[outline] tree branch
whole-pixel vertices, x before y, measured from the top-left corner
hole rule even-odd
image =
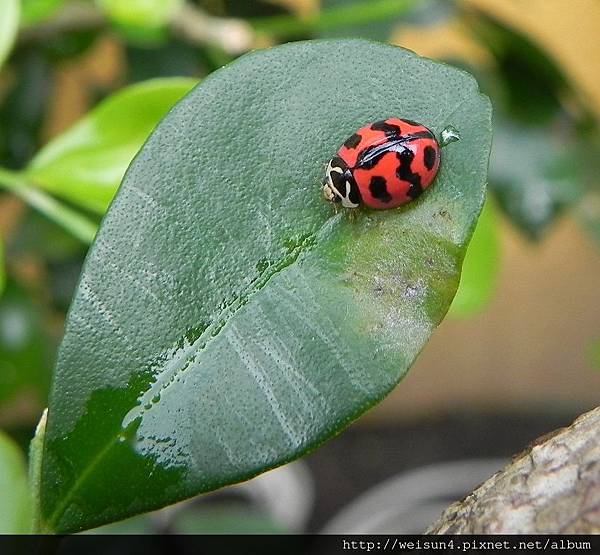
[[[250,25],[241,19],[225,18],[211,16],[190,3],[185,3],[172,24],[173,32],[191,44],[200,45],[207,44],[218,47],[229,54],[236,55],[248,51],[253,47],[255,39],[254,33]]]
[[[509,465],[497,473],[464,499],[450,506],[435,523],[425,531],[429,534],[554,534],[558,533],[575,534],[600,533],[600,406],[578,418],[572,425],[540,438],[523,452],[516,456]]]

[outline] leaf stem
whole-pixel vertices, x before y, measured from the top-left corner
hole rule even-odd
[[[18,173],[0,167],[0,187],[10,191],[80,240],[87,244],[91,244],[97,231],[97,225],[91,220],[77,211],[70,208],[30,183]]]
[[[289,37],[298,36],[310,32],[327,30],[371,23],[383,20],[406,13],[418,4],[421,0],[370,0],[348,5],[343,5],[303,17],[288,15],[248,19],[255,31],[272,35]]]

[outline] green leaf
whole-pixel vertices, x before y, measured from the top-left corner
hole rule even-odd
[[[27,533],[31,530],[32,514],[32,504],[28,485],[25,461],[23,454],[15,443],[6,435],[0,431],[0,534],[20,534]]]
[[[121,0],[96,0],[96,4],[100,7],[117,27],[124,31],[130,39],[145,41],[160,38],[165,27],[175,18],[182,6],[184,0],[129,0],[125,2]]]
[[[490,161],[490,185],[501,207],[513,222],[532,239],[539,239],[566,207],[575,203],[581,196],[582,190],[578,175],[578,160],[576,154],[576,143],[572,142],[559,128],[547,127],[529,127],[506,121],[495,123],[493,152]]]
[[[346,30],[355,26],[364,26],[402,15],[413,9],[422,0],[370,0],[359,2],[338,2],[332,7],[325,6],[322,11],[307,16],[285,15],[260,18],[252,18],[248,21],[256,31],[274,36],[291,38],[305,35],[309,33],[329,32],[340,29]]]
[[[350,26],[352,36],[376,40],[377,39],[384,40],[390,37],[399,20],[395,13],[389,14],[386,13],[384,18],[379,19],[361,25],[360,22],[356,25]],[[325,12],[332,10],[347,9],[352,7],[359,12],[364,10],[370,13],[369,6],[373,0],[322,0],[321,5],[321,10]],[[344,37],[348,36],[349,29],[347,25],[337,26],[333,19],[333,24],[331,29],[324,29],[319,33],[319,37],[330,38]],[[396,0],[387,0],[386,4],[391,5],[397,4]],[[411,7],[410,5],[406,11],[410,11]]]
[[[51,17],[65,4],[65,0],[22,0],[22,25],[30,25],[41,22]]]
[[[66,132],[53,140],[41,150],[31,163],[26,175],[39,186],[78,205],[101,214],[106,210],[130,162],[158,122],[182,96],[186,94],[197,81],[186,78],[163,78],[149,81],[131,86],[118,92],[103,102]]]
[[[182,4],[182,0],[129,0],[125,3],[120,0],[96,0],[96,3],[115,21],[121,24],[134,26],[154,28],[166,25],[170,22],[180,9]]]
[[[448,314],[451,316],[460,318],[473,316],[480,312],[489,304],[494,294],[498,275],[500,251],[498,235],[496,210],[492,201],[488,197],[468,247],[462,269],[459,287]]]
[[[41,482],[42,530],[64,532],[92,527],[155,508],[250,477],[303,455],[336,433],[385,396],[404,375],[445,314],[457,288],[463,256],[483,203],[490,142],[490,106],[470,75],[396,47],[359,40],[300,42],[248,54],[206,79],[163,120],[134,161],[90,251],[70,313],[53,381]],[[412,204],[402,210],[335,214],[322,197],[321,184],[327,161],[350,134],[365,123],[394,115],[417,119],[438,134],[450,123],[460,131],[462,140],[446,147],[436,184]]]
[[[326,16],[329,25],[323,25],[319,36],[325,38],[346,37],[350,34],[355,37],[383,40],[390,37],[393,31],[402,23],[413,25],[425,24],[430,25],[440,24],[454,12],[454,6],[452,0],[413,0],[409,2],[404,2],[397,0],[386,0],[382,2],[370,0],[321,0],[321,9],[326,15],[330,12],[341,14],[349,19],[339,22],[339,18]],[[352,17],[354,12],[356,16]]]
[[[3,0],[0,3],[0,68],[9,55],[17,35],[20,15],[20,0]]]
[[[561,68],[548,53],[538,46],[526,35],[481,10],[463,6],[463,25],[482,45],[494,59],[495,72],[504,86],[500,100],[504,108],[513,117],[523,122],[534,123],[550,122],[562,109],[568,98],[571,105],[575,105],[579,102],[568,79]]]

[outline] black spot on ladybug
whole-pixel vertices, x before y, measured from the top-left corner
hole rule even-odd
[[[386,120],[382,120],[374,123],[371,125],[371,129],[375,131],[381,131],[385,133],[389,137],[394,137],[400,134],[401,130],[399,126],[390,123]]]
[[[359,187],[350,171],[346,171],[346,178],[350,185],[350,191],[348,197],[351,202],[355,204],[359,204],[362,203],[362,198]]]
[[[391,201],[392,197],[389,193],[387,189],[387,183],[385,178],[380,176],[372,176],[369,186],[369,190],[374,198],[382,202],[387,203]]]
[[[423,190],[421,183],[421,177],[419,174],[412,171],[412,163],[414,159],[414,153],[408,148],[404,148],[402,152],[397,152],[397,156],[399,163],[396,173],[399,179],[409,182],[410,186],[407,195],[414,200],[422,194]]]
[[[412,126],[417,126],[421,127],[421,124],[418,123],[412,120],[406,119],[401,120],[407,123]]]
[[[424,162],[426,169],[430,170],[434,167],[437,156],[436,151],[432,146],[426,146],[424,150]]]
[[[347,139],[344,143],[344,146],[349,149],[355,149],[360,143],[362,139],[361,135],[355,133]]]

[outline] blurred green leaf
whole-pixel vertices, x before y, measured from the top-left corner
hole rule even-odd
[[[548,123],[563,109],[563,104],[566,97],[573,97],[573,90],[563,71],[549,55],[526,35],[484,12],[471,7],[464,10],[465,26],[494,58],[496,63],[495,69],[504,84],[502,99],[504,108],[511,116],[525,123]]]
[[[582,191],[578,176],[578,159],[576,155],[577,145],[560,127],[529,127],[506,121],[496,121],[494,127],[494,140],[492,154],[490,161],[490,185],[501,207],[515,224],[532,239],[539,239],[566,207],[572,205],[581,198]]]
[[[28,485],[25,458],[16,444],[0,430],[0,534],[23,534],[31,532],[32,516],[32,502]]]
[[[325,29],[319,33],[319,37],[328,38],[345,37],[349,35],[377,40],[385,40],[389,38],[394,28],[398,22],[398,18],[391,16],[364,24],[357,24],[349,26],[335,26]],[[364,5],[370,3],[363,0],[321,0],[321,9],[326,12],[332,9],[335,10],[341,7],[347,8],[354,5],[361,9],[360,3]]]
[[[162,37],[162,32],[174,18],[182,7],[184,0],[96,0],[96,4],[102,9],[115,25],[122,30],[133,40],[139,40],[143,42],[147,40],[153,41]]]
[[[52,16],[65,4],[65,0],[21,0],[22,10],[22,24],[26,26],[44,21]]]
[[[42,315],[44,311],[29,292],[22,289],[15,283],[9,282],[3,295],[0,299],[0,405],[10,400],[23,391],[28,391],[36,396],[41,404],[46,404],[50,378],[50,368],[51,364],[49,339],[43,324]]]
[[[94,28],[84,28],[80,29],[71,29],[67,31],[55,34],[51,36],[41,44],[34,45],[36,48],[43,52],[47,59],[53,64],[79,57],[89,51],[101,34],[101,30]]]
[[[285,15],[260,18],[250,18],[249,22],[257,32],[265,33],[277,37],[292,38],[312,33],[318,33],[340,29],[346,29],[356,26],[361,26],[387,20],[392,17],[397,17],[408,12],[418,4],[421,0],[370,0],[353,3],[344,3],[307,16]]]
[[[446,313],[458,285],[462,260],[483,204],[491,133],[491,106],[470,75],[396,47],[360,40],[300,42],[250,53],[214,74],[179,103],[156,129],[131,166],[89,254],[69,316],[54,377],[43,460],[41,491],[43,531],[67,532],[97,526],[243,480],[305,454],[336,433],[384,397],[399,382]],[[343,141],[358,127],[391,115],[411,117],[439,133],[451,122],[460,132],[462,140],[447,147],[436,184],[418,200],[401,210],[360,212],[355,221],[323,201],[321,187],[325,164]]]
[[[71,202],[100,214],[104,213],[113,196],[129,164],[152,130],[160,120],[179,99],[188,92],[197,81],[185,78],[163,78],[149,81],[128,87],[116,93],[101,103],[65,133],[54,139],[42,149],[32,161],[26,173],[27,177],[39,186]]]
[[[495,291],[500,263],[500,253],[497,218],[493,202],[488,198],[477,224],[463,263],[459,287],[449,311],[449,316],[461,318],[470,317],[482,311],[492,299]]]
[[[449,17],[454,11],[454,2],[450,0],[419,0],[414,2],[410,9],[402,9],[385,17],[370,21],[372,16],[365,17],[365,24],[358,23],[346,26],[334,25],[322,31],[319,35],[327,38],[344,37],[349,35],[377,40],[384,40],[391,37],[394,30],[402,23],[413,25],[421,25],[440,24],[442,20]],[[353,6],[360,10],[372,5],[372,1],[358,0],[321,0],[321,9],[326,12],[342,8],[349,10]],[[395,3],[400,7],[400,1]]]
[[[0,67],[2,66],[9,55],[17,35],[20,17],[20,0],[3,0],[0,3]]]

